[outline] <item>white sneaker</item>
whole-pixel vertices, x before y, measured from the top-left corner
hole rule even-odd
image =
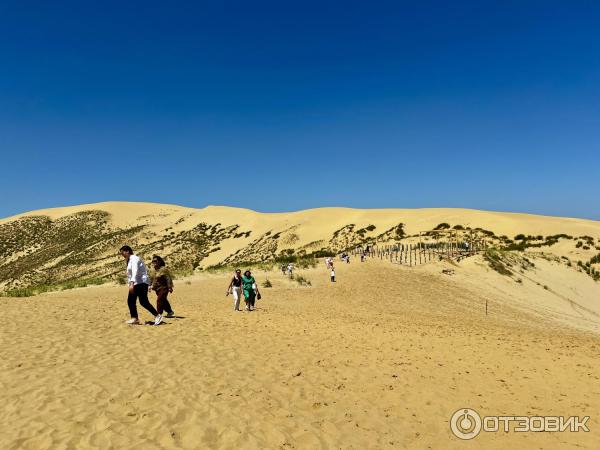
[[[133,318],[129,320],[125,323],[128,324],[133,325],[138,324],[140,323],[138,319],[137,318]]]
[[[162,323],[163,317],[161,314],[158,314],[155,318],[154,325],[156,326],[161,324]]]

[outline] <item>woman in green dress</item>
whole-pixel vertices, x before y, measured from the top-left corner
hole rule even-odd
[[[255,300],[257,296],[260,300],[260,294],[255,280],[250,271],[248,270],[244,272],[242,279],[244,297],[246,305],[245,310],[248,311],[252,311],[254,308]]]

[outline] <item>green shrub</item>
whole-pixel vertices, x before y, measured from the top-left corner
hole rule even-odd
[[[301,286],[312,286],[312,283],[304,277],[302,275],[298,275],[295,277],[295,281]]]
[[[64,283],[53,285],[41,285],[22,288],[11,289],[3,292],[0,295],[6,297],[29,297],[41,294],[47,292],[66,290],[94,285],[100,285],[106,283],[106,280],[101,278],[91,278],[93,279],[74,280],[70,280]]]
[[[483,254],[484,258],[488,263],[489,267],[497,272],[502,275],[508,276],[512,276],[512,271],[507,268],[510,267],[510,262],[506,261],[501,252],[493,249],[489,249]]]

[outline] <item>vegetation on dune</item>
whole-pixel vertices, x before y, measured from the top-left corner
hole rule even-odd
[[[151,214],[132,226],[115,227],[108,212],[97,210],[83,211],[54,219],[44,216],[26,216],[0,225],[0,285],[5,290],[4,295],[21,296],[106,282],[124,283],[125,261],[116,253],[123,244],[129,245],[147,261],[155,253],[164,257],[172,273],[179,277],[190,275],[203,266],[207,257],[218,262],[204,269],[210,271],[230,270],[236,267],[269,270],[291,262],[299,269],[315,267],[319,258],[330,257],[375,243],[399,242],[408,237],[403,222],[381,231],[373,224],[361,226],[351,223],[336,230],[329,236],[300,246],[299,224],[282,229],[270,230],[258,236],[236,225],[196,223],[183,230],[171,224],[162,230],[156,229]],[[517,234],[513,240],[482,228],[472,228],[443,222],[436,226],[436,231],[427,232],[428,237],[442,239],[447,229],[477,240],[485,239],[487,247],[497,249],[486,252],[484,258],[493,269],[504,275],[513,274],[516,259],[512,255],[529,249],[555,245],[562,239],[571,239],[580,251],[592,249],[596,242],[590,235],[575,237],[565,234],[548,236]],[[598,280],[598,271],[593,266],[600,263],[600,255],[595,255],[587,262],[582,262],[576,267]],[[223,250],[231,245],[233,239],[236,250],[222,256]],[[179,217],[175,224],[182,224],[191,216]],[[570,265],[568,258],[564,263]]]
[[[301,286],[312,286],[312,284],[311,282],[301,275],[298,275],[294,277],[294,280]]]
[[[394,226],[382,233],[376,237],[376,241],[380,241],[384,242],[389,240],[393,240],[397,241],[403,239],[406,235],[404,228],[405,225],[402,223],[398,223],[400,224]]]
[[[572,236],[564,234],[551,235],[545,237],[540,235],[536,236],[519,234],[514,237],[514,242],[509,243],[503,248],[506,250],[519,251],[523,251],[529,248],[538,248],[546,246],[552,246],[558,243],[560,239],[573,239]]]
[[[134,236],[140,232],[145,226],[138,226],[125,229],[114,229],[109,226],[108,213],[101,211],[89,211],[76,213],[56,220],[51,220],[47,217],[27,217],[0,225],[0,256],[3,260],[0,264],[0,283],[4,283],[8,290],[16,288],[22,289],[33,286],[45,286],[61,284],[73,279],[88,279],[109,276],[122,266],[116,256],[109,260],[105,258],[109,252],[115,255],[115,247],[125,240],[135,243]]]
[[[72,280],[61,284],[49,285],[43,285],[11,289],[0,293],[0,296],[7,297],[29,297],[41,294],[47,292],[68,290],[71,289],[85,287],[93,285],[99,285],[107,283],[107,280],[102,278],[93,278],[95,279]]]
[[[489,249],[485,251],[483,257],[487,262],[490,268],[502,275],[508,276],[512,276],[513,272],[509,269],[513,266],[512,265],[505,256],[505,253],[502,251],[493,249]]]
[[[208,266],[204,270],[208,272],[221,272],[232,271],[237,268],[255,270],[269,271],[274,270],[278,270],[282,264],[286,264],[293,263],[295,267],[300,269],[315,268],[318,262],[312,254],[307,256],[290,255],[286,256],[278,256],[265,261],[246,261],[242,260],[226,263],[220,263]]]
[[[107,211],[82,211],[53,220],[45,216],[25,217],[0,225],[0,281],[6,291],[14,294],[55,290],[75,281],[83,283],[88,280],[101,278],[106,281],[122,282],[125,265],[117,251],[124,243],[132,246],[137,253],[147,258],[156,252],[164,256],[174,273],[190,274],[205,257],[220,250],[219,243],[232,237],[239,226],[223,227],[219,224],[210,225],[203,222],[190,229],[176,233],[167,228],[161,236],[147,230],[147,224],[121,228],[112,226]]]
[[[483,254],[483,258],[488,264],[488,266],[500,274],[506,276],[514,276],[518,271],[522,273],[535,267],[535,264],[528,258],[516,252],[493,248],[488,248]]]

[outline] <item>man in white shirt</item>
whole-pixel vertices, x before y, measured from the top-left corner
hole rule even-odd
[[[139,296],[140,305],[149,311],[154,317],[154,324],[159,325],[162,321],[162,317],[148,300],[148,289],[150,282],[146,266],[144,262],[139,256],[135,255],[131,247],[126,245],[119,250],[121,254],[127,262],[127,280],[129,288],[128,300],[128,306],[130,311],[131,319],[126,323],[132,325],[140,323],[137,312],[137,300]]]

